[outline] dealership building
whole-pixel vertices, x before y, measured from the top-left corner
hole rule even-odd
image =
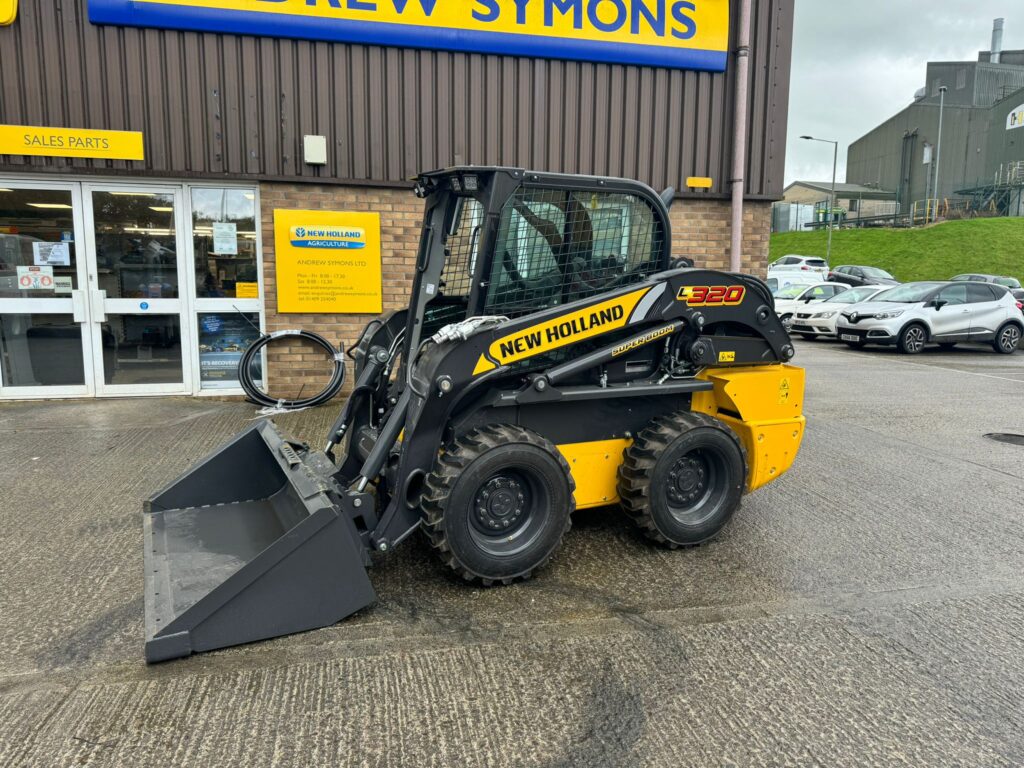
[[[417,172],[455,165],[497,165],[586,175],[631,177],[677,194],[670,211],[675,254],[711,268],[729,268],[731,255],[747,271],[761,273],[767,260],[772,202],[782,197],[794,0],[175,0],[0,0],[0,398],[237,394],[236,368],[241,353],[260,333],[303,327],[347,348],[374,314],[405,305],[415,265],[422,209],[409,181]],[[287,394],[314,388],[324,366],[314,352],[296,344],[273,352],[265,363],[272,391]],[[296,246],[322,245],[328,238],[360,250],[359,271],[321,275],[295,272]],[[731,251],[734,181],[742,177],[742,252]],[[628,240],[629,216],[600,211],[607,242]]]

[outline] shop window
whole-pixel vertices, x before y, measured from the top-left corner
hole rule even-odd
[[[81,324],[74,322],[70,315],[55,314],[2,314],[0,318],[0,381],[5,386],[64,386],[85,384],[82,349],[82,335]]]
[[[93,218],[95,235],[98,288],[106,291],[109,298],[178,298],[180,294],[178,282],[177,242],[174,224],[174,194],[127,191],[97,191],[92,194]]]
[[[222,312],[202,312],[198,314],[198,351],[200,370],[200,384],[203,389],[235,389],[239,388],[238,367],[244,351],[260,337],[258,313],[242,313],[230,310]],[[254,365],[253,378],[258,382],[262,380],[261,363],[258,355]]]
[[[30,189],[10,189],[0,186],[0,298],[67,298],[77,287],[77,250],[73,235],[73,205],[71,192],[64,190]]]
[[[255,190],[234,188],[193,188],[191,195],[192,221],[196,275],[196,294],[198,298],[259,298],[256,229],[256,213]]]

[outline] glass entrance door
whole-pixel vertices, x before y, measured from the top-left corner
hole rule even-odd
[[[88,299],[96,386],[98,395],[185,394],[190,391],[192,377],[189,332],[184,297],[189,296],[191,275],[184,257],[181,187],[166,187],[85,184],[83,194],[89,281]]]
[[[47,182],[43,183],[11,182],[0,179],[0,398],[87,396],[94,394],[91,341],[88,323],[86,260],[81,245],[83,228],[80,185],[71,183]]]

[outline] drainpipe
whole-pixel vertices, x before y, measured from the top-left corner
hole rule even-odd
[[[737,29],[735,95],[733,147],[732,210],[730,270],[734,272],[740,271],[742,264],[742,248],[746,152],[748,128],[748,84],[751,13],[752,0],[741,0],[739,25]]]

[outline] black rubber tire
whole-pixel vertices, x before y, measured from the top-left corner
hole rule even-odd
[[[724,423],[705,414],[678,412],[657,418],[641,431],[631,446],[624,451],[624,460],[618,470],[618,490],[623,507],[648,538],[673,548],[697,546],[711,540],[727,523],[741,503],[747,476],[746,452],[738,436]],[[683,512],[680,506],[674,514],[670,493],[685,493],[693,484],[682,490],[678,480],[673,489],[668,475],[680,467],[692,478],[694,469],[685,467],[690,460],[705,471],[699,478],[710,477],[709,485],[692,513]]]
[[[943,351],[949,351],[955,348],[957,344],[956,342],[944,342],[938,344],[939,349]]]
[[[922,351],[927,341],[927,330],[925,326],[917,322],[909,324],[902,329],[899,335],[897,343],[897,348],[900,353],[907,354],[917,354]]]
[[[997,330],[995,339],[992,344],[993,348],[997,353],[1004,354],[1013,354],[1018,348],[1022,337],[1020,326],[1012,322],[1007,322]],[[1010,335],[1011,333],[1015,334],[1011,339]]]
[[[531,431],[515,425],[493,424],[475,429],[446,445],[425,481],[422,505],[425,516],[423,528],[442,561],[467,581],[477,581],[486,587],[526,579],[547,563],[560,546],[565,533],[569,530],[575,505],[575,484],[566,460],[551,442]],[[516,527],[507,532],[485,529],[485,524],[515,522]],[[476,515],[477,503],[499,507]],[[526,496],[526,509],[520,509],[515,499],[521,504]],[[498,490],[486,488],[495,483]],[[488,494],[496,497],[488,503]]]
[[[814,341],[818,339],[818,334],[806,333],[798,333],[802,338],[809,341]]]

